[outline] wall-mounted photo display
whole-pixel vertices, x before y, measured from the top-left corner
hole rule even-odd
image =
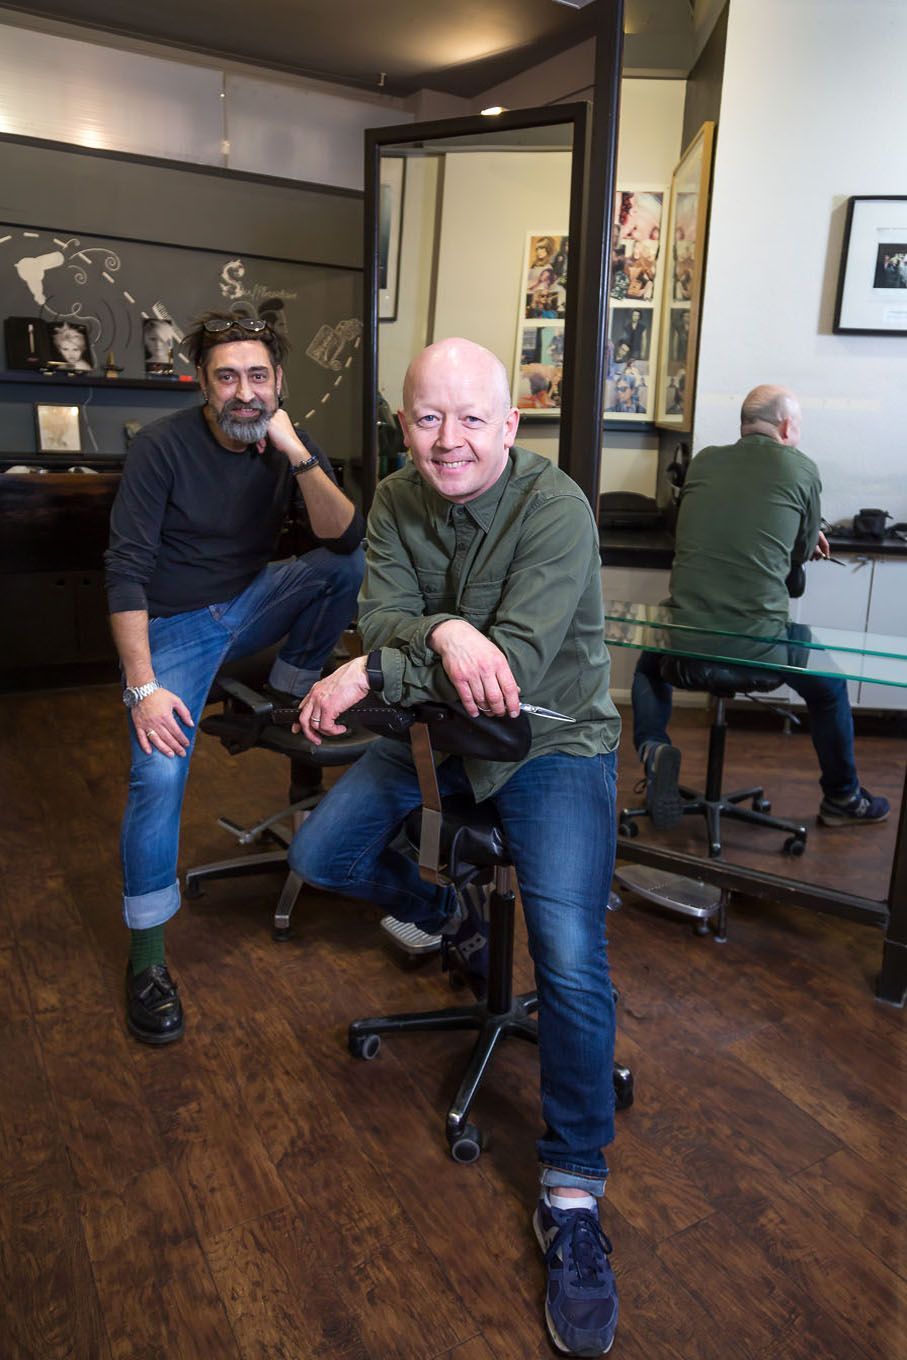
[[[520,314],[518,318],[513,386],[515,403],[520,410],[556,418],[560,413],[564,347],[564,322],[568,279],[569,237],[562,231],[528,233],[523,257]]]
[[[81,416],[81,408],[77,405],[49,403],[38,403],[35,407],[37,438],[37,447],[39,452],[82,452]]]
[[[629,420],[640,424],[654,419],[655,395],[651,374],[658,341],[661,293],[663,284],[662,221],[665,194],[663,188],[624,188],[615,193],[609,284],[609,319],[605,359],[604,420],[610,422]]]
[[[62,370],[77,372],[90,372],[95,368],[95,362],[87,325],[71,320],[61,320],[47,323],[50,342],[50,366]]]
[[[833,331],[838,334],[907,335],[907,196],[857,197],[849,198],[838,284]]]
[[[710,187],[715,123],[707,122],[702,125],[674,170],[670,191],[663,261],[666,277],[661,302],[661,319],[657,350],[656,407],[655,418],[657,425],[686,432],[692,429],[701,298],[704,274]]]

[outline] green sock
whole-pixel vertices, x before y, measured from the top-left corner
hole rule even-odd
[[[131,929],[130,960],[134,976],[154,964],[165,964],[164,941],[164,925],[161,924],[147,929]]]

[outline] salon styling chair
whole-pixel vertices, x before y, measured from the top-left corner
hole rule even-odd
[[[203,895],[203,884],[214,880],[285,871],[285,880],[273,915],[272,932],[276,941],[287,941],[291,934],[291,918],[304,881],[286,866],[287,850],[297,827],[323,797],[320,779],[322,769],[348,765],[360,757],[375,737],[367,731],[352,729],[343,737],[326,739],[318,746],[290,730],[299,707],[279,708],[254,686],[267,678],[272,652],[230,665],[216,677],[208,702],[222,701],[222,711],[202,717],[199,728],[208,735],[217,736],[231,756],[256,747],[279,753],[290,760],[292,773],[289,803],[278,811],[251,826],[243,827],[223,816],[217,822],[243,846],[268,844],[274,847],[195,867],[185,873],[184,894],[190,900]]]
[[[496,760],[519,761],[528,753],[530,738],[528,718],[471,718],[457,705],[423,703],[406,710],[369,699],[349,710],[348,718],[370,730],[410,740],[423,803],[406,818],[405,831],[423,879],[461,891],[469,884],[493,884],[488,903],[489,925],[489,972],[487,1000],[439,1010],[360,1019],[349,1025],[348,1042],[353,1056],[369,1061],[378,1055],[384,1033],[477,1030],[478,1035],[467,1067],[446,1117],[446,1135],[453,1159],[464,1164],[476,1161],[482,1150],[482,1134],[467,1118],[498,1043],[509,1035],[537,1044],[536,991],[514,996],[512,978],[515,902],[512,865],[493,801],[475,802],[467,796],[440,798],[435,767],[436,751]],[[633,1078],[629,1068],[614,1064],[613,1076],[617,1109],[627,1108],[633,1102]]]
[[[753,787],[726,793],[722,791],[724,757],[727,731],[726,702],[738,696],[753,699],[776,689],[784,683],[783,675],[768,669],[679,656],[661,656],[660,663],[661,678],[677,689],[708,692],[715,700],[709,737],[705,792],[699,792],[680,786],[684,815],[701,814],[706,821],[710,858],[721,857],[721,816],[786,833],[782,849],[787,854],[800,857],[806,848],[807,830],[804,825],[771,816],[771,805],[762,787]],[[639,834],[636,819],[649,815],[645,807],[625,808],[619,813],[619,833],[629,839]],[[798,721],[794,715],[784,712],[783,716],[794,723]]]

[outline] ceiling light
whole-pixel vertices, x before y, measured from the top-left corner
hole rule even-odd
[[[507,111],[506,107],[498,105],[494,105],[483,109],[480,111],[482,116],[497,116]]]
[[[554,0],[555,3],[562,4],[575,9],[581,9],[593,1],[591,0]]]

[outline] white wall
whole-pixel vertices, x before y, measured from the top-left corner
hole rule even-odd
[[[907,379],[907,338],[833,335],[831,329],[847,196],[907,194],[904,85],[907,74],[907,4],[902,0],[731,0],[704,295],[694,447],[734,439],[740,399],[756,382],[781,381],[799,393],[804,409],[802,446],[819,464],[823,482],[823,512],[830,522],[851,516],[862,506],[878,506],[907,521],[907,447],[904,434],[904,392]]]
[[[238,66],[175,56],[167,49],[94,35],[67,25],[54,25],[55,32],[39,31],[0,20],[0,132],[238,170],[358,190],[363,186],[363,129],[413,121],[403,101]]]

